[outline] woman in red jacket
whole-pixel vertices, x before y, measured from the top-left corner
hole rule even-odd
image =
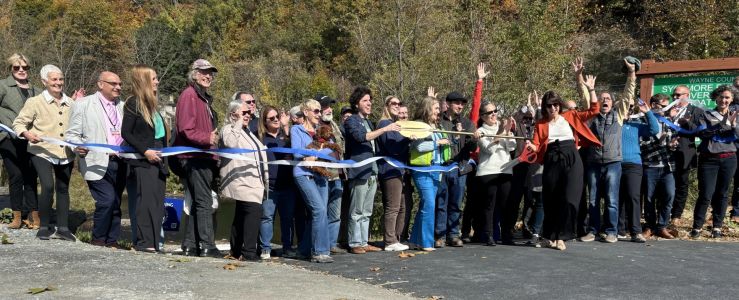
[[[542,102],[544,106],[541,112],[543,117],[536,125],[533,140],[527,144],[527,148],[537,153],[537,163],[543,164],[544,168],[543,173],[544,217],[542,237],[550,241],[549,247],[561,250],[566,250],[564,240],[576,238],[576,219],[583,186],[583,165],[577,149],[583,147],[594,145],[601,146],[600,142],[589,129],[585,122],[599,113],[599,106],[594,88],[595,84],[595,76],[587,76],[585,83],[589,91],[591,101],[589,110],[581,112],[573,110],[560,113],[563,106],[563,101],[557,93],[549,91],[543,95]]]

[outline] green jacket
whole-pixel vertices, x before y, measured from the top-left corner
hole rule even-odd
[[[26,101],[20,91],[15,80],[12,75],[0,81],[0,123],[12,128],[13,122],[24,105]],[[29,98],[42,93],[42,89],[31,86],[29,93]],[[4,131],[0,131],[0,142],[8,136],[8,133]]]

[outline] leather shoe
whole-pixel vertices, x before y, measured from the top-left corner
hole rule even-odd
[[[363,247],[352,247],[350,250],[351,253],[354,254],[365,254],[366,252],[365,248]]]
[[[89,243],[92,245],[97,246],[106,246],[106,243],[104,241],[100,240],[93,240]]]
[[[660,229],[662,230],[657,231],[656,235],[661,238],[666,239],[675,239],[675,235],[674,237],[666,228]]]
[[[367,252],[378,252],[382,251],[382,249],[371,245],[369,244],[368,244],[363,247],[366,253]]]
[[[186,256],[199,256],[198,249],[196,248],[189,248],[185,247],[187,248],[182,248],[183,251],[182,251],[181,255]]]
[[[221,258],[225,257],[224,256],[219,249],[215,248],[209,248],[211,249],[206,249],[202,251],[201,250],[200,256],[203,257]]]
[[[460,239],[455,237],[450,240],[447,241],[447,243],[449,246],[456,247],[463,247],[464,242]]]
[[[443,238],[439,238],[441,239],[437,239],[434,244],[434,248],[443,248],[445,246],[445,242]]]
[[[651,229],[652,228],[645,228],[642,233],[643,237],[646,238],[650,238],[653,234],[653,233]]]
[[[330,249],[330,253],[333,255],[342,254],[346,254],[347,252],[348,251],[344,249],[337,246],[335,246]]]

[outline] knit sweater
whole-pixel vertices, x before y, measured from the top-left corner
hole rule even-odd
[[[505,139],[493,142],[494,138],[483,137],[478,140],[478,145],[480,150],[478,166],[476,176],[480,176],[494,174],[512,174],[512,169],[508,163],[511,161],[511,157],[510,152],[515,150],[516,146],[515,140],[511,139]],[[498,124],[492,125],[483,124],[478,130],[485,134],[493,135],[498,133]]]
[[[641,151],[639,142],[640,138],[651,136],[656,136],[660,130],[659,124],[653,112],[651,110],[646,113],[646,124],[640,119],[630,119],[624,122],[622,129],[622,162],[625,163],[642,164]]]

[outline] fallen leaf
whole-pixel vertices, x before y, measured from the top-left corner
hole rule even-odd
[[[374,272],[378,272],[382,269],[379,267],[372,267],[371,266],[370,271]]]
[[[437,300],[444,299],[444,297],[442,296],[431,296],[426,299],[431,300]]]
[[[224,264],[223,269],[228,270],[234,270],[239,267],[243,267],[243,265],[241,264],[233,263],[229,263],[225,265]]]
[[[415,254],[408,252],[401,251],[398,255],[398,257],[403,258],[407,258],[414,257],[415,255]]]
[[[1,244],[6,245],[10,245],[15,243],[11,241],[10,241],[6,233],[2,235]]]
[[[29,288],[27,292],[27,294],[30,294],[34,295],[49,291],[53,291],[57,289],[56,288],[51,286],[46,286],[48,287],[40,288]]]
[[[175,259],[171,259],[169,260],[173,262],[184,263],[193,261],[191,259],[183,258],[177,258]]]
[[[419,254],[424,255],[428,254],[431,252],[423,251],[417,251],[419,252],[415,252],[415,254]]]

